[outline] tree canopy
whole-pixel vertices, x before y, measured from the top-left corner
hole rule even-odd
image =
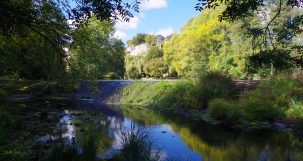
[[[81,59],[88,64],[92,65],[98,62],[98,70],[99,72],[102,65],[102,72],[96,77],[100,77],[106,73],[117,78],[122,78],[124,71],[123,55],[124,51],[124,46],[122,42],[113,38],[112,34],[114,31],[113,24],[117,19],[127,21],[132,17],[134,12],[138,12],[139,0],[130,1],[116,0],[73,0],[69,1],[65,0],[2,0],[0,3],[0,51],[2,57],[0,75],[6,75],[15,74],[27,78],[35,79],[39,78],[54,79],[61,77],[65,77],[67,71],[84,73],[84,69],[80,68],[82,64],[74,60]],[[112,59],[112,70],[105,66],[109,64],[109,59]],[[88,43],[83,43],[85,39]]]
[[[81,78],[97,79],[106,78],[123,78],[124,74],[124,45],[122,41],[117,39],[113,37],[114,31],[113,24],[107,21],[99,22],[96,17],[92,17],[87,24],[79,28],[74,32],[72,36],[74,40],[71,46],[71,53],[70,57],[71,65],[77,71],[76,74],[81,76]]]
[[[258,12],[253,12],[249,15],[244,16],[240,19],[231,21],[224,19],[219,20],[220,15],[226,11],[226,6],[224,5],[209,9],[205,8],[201,14],[191,20],[184,26],[179,34],[174,35],[172,39],[164,44],[164,60],[169,66],[169,71],[172,73],[177,72],[179,76],[196,77],[200,74],[206,71],[219,71],[239,79],[246,78],[255,73],[257,73],[261,70],[266,70],[270,72],[292,69],[301,67],[302,55],[302,49],[301,32],[302,26],[298,16],[302,15],[302,9],[290,6],[285,3],[280,7],[280,3],[276,1],[268,1],[267,4],[258,8]],[[274,21],[271,20],[276,16],[277,10],[284,14],[276,17]],[[266,35],[264,28],[266,28]]]

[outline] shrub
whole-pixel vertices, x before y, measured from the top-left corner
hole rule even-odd
[[[223,99],[215,99],[211,101],[209,105],[209,110],[208,108],[211,117],[212,117],[217,120],[222,120],[226,118],[227,110],[229,108],[232,106],[229,102]]]
[[[178,81],[173,84],[162,93],[160,93],[160,97],[156,100],[158,100],[157,103],[160,107],[169,108],[194,108],[196,107],[192,101],[191,98],[195,98],[197,96],[193,96],[189,95],[189,90],[194,88],[192,82],[188,81]]]
[[[271,78],[267,80],[263,80],[257,88],[263,92],[267,92],[262,94],[268,94],[274,98],[281,96],[290,96],[292,92],[301,88],[302,86],[302,82],[299,81],[301,80],[295,79],[287,75],[277,75],[279,76],[271,77]]]
[[[267,80],[263,80],[254,91],[247,92],[242,95],[241,98],[242,105],[248,119],[256,121],[264,121],[267,119],[282,118],[286,116],[289,117],[296,117],[290,115],[297,115],[300,111],[298,105],[291,101],[292,98],[300,99],[303,96],[302,83],[300,80],[296,79],[284,74],[285,75],[279,75],[271,78]],[[289,105],[296,106],[293,108],[289,107]]]
[[[237,125],[242,124],[243,117],[243,113],[241,109],[239,107],[234,106],[230,107],[227,111],[226,116],[226,123],[229,124],[234,125],[239,124]]]
[[[240,106],[243,110],[245,118],[249,121],[263,121],[274,120],[274,119],[279,117],[280,115],[280,113],[278,109],[274,107],[271,101],[266,99],[263,99],[259,97],[252,97],[248,99],[241,99],[240,102]]]
[[[297,119],[303,119],[303,103],[299,101],[293,100],[291,102],[290,108],[287,110],[286,115],[288,118],[293,119],[299,120]]]
[[[215,99],[211,101],[209,105],[209,112],[211,117],[225,124],[232,125],[236,124],[240,124],[243,116],[241,109],[238,108],[240,107],[236,107],[236,105],[227,100],[221,99]]]
[[[207,107],[209,102],[213,99],[217,98],[232,99],[236,98],[238,94],[238,91],[234,83],[231,78],[228,77],[223,75],[216,72],[212,72],[203,75],[200,77],[199,82],[196,89],[197,89],[197,93],[200,106],[200,107],[205,108]]]

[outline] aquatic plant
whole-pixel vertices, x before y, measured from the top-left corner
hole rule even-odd
[[[151,136],[151,132],[147,129],[143,128],[139,128],[132,124],[130,128],[131,129],[127,129],[121,130],[120,135],[120,142],[122,146],[120,152],[117,157],[117,160],[122,161],[158,161],[160,158],[160,150],[157,149],[152,141]]]

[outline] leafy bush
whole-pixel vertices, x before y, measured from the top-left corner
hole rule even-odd
[[[228,77],[216,72],[211,72],[205,74],[200,77],[199,82],[196,89],[198,93],[197,92],[198,95],[200,107],[205,108],[207,107],[209,102],[213,99],[217,98],[232,99],[237,97],[238,93],[238,91],[234,83],[231,78]]]

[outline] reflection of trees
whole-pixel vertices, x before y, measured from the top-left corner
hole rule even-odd
[[[292,142],[296,137],[288,133],[265,131],[260,132],[236,133],[229,132],[217,127],[211,126],[206,124],[181,117],[164,115],[158,112],[147,110],[132,108],[128,109],[124,109],[124,114],[145,125],[150,125],[158,123],[169,123],[175,132],[179,134],[182,139],[192,150],[197,152],[203,156],[204,160],[223,161],[268,161],[266,160],[275,161],[287,161],[287,159],[292,158],[296,161],[303,160],[303,150],[297,149],[291,146]]]
[[[123,110],[123,114],[127,117],[131,118],[133,120],[137,123],[143,125],[149,126],[157,124],[163,122],[165,122],[166,119],[162,116],[157,114],[156,112],[152,110],[148,110],[141,108],[127,106],[123,106],[122,108]]]
[[[180,124],[171,124],[174,130],[178,132],[185,143],[192,149],[202,155],[205,160],[228,161],[255,161],[259,160],[262,161],[267,159],[273,161],[285,161],[291,156],[297,160],[303,160],[303,155],[302,150],[293,148],[291,146],[291,141],[293,136],[285,133],[269,133],[262,136],[258,135],[245,134],[239,134],[239,136],[232,135],[232,134],[222,130],[210,130],[210,128],[197,127],[193,127],[186,123]],[[192,129],[200,129],[202,130],[194,130]]]

